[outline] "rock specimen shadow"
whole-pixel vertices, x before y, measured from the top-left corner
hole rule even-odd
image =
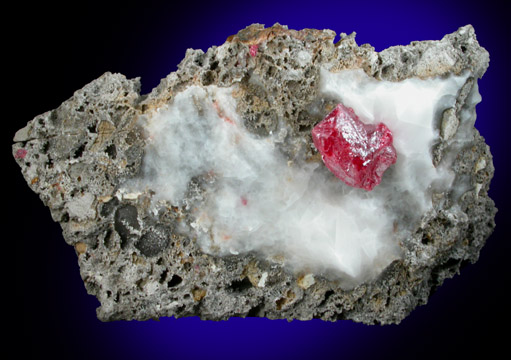
[[[194,316],[216,320],[232,317],[265,317],[273,319],[348,319],[369,324],[399,323],[416,307],[426,303],[432,291],[468,263],[476,262],[484,243],[494,229],[496,208],[487,193],[494,171],[490,150],[475,128],[475,105],[481,101],[477,84],[489,65],[489,55],[477,42],[474,30],[469,24],[437,41],[412,42],[409,46],[395,46],[378,53],[368,43],[358,47],[354,35],[343,34],[336,44],[334,31],[307,29],[296,32],[278,24],[268,28],[256,23],[229,37],[223,45],[204,51],[188,50],[177,71],[168,75],[150,94],[140,95],[140,79],[127,79],[121,74],[107,73],[83,87],[56,109],[37,116],[14,135],[13,155],[31,189],[38,194],[62,228],[66,242],[75,247],[85,288],[101,302],[96,315],[104,321]],[[337,108],[336,116],[352,116],[317,128]],[[319,135],[329,139],[320,144]]]

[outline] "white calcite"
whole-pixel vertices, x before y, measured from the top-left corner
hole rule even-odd
[[[321,73],[320,96],[334,99],[352,108],[363,122],[384,122],[394,134],[394,145],[398,154],[397,161],[385,174],[381,184],[372,191],[350,188],[332,175],[322,163],[289,162],[278,149],[279,133],[287,131],[285,126],[267,138],[256,137],[247,131],[236,111],[235,88],[201,87],[191,86],[175,96],[172,104],[158,110],[145,120],[149,139],[144,159],[143,177],[126,185],[128,194],[145,189],[155,190],[154,200],[166,200],[175,205],[188,207],[195,221],[180,230],[197,239],[203,251],[216,255],[242,254],[253,251],[270,260],[282,261],[295,271],[326,275],[339,279],[344,287],[349,287],[376,276],[391,262],[401,256],[399,241],[406,237],[413,223],[419,221],[421,215],[432,209],[430,190],[447,188],[454,179],[449,168],[435,168],[432,163],[431,146],[435,138],[440,136],[436,123],[444,110],[454,106],[457,93],[469,75],[424,80],[410,79],[400,82],[378,81],[370,78],[361,70],[349,70],[333,73],[323,69]],[[190,180],[201,177],[205,192],[195,205],[186,201]]]

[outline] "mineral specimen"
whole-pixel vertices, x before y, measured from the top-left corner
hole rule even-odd
[[[325,119],[313,128],[312,133],[313,142],[320,153],[325,164],[336,176],[350,186],[371,190],[381,182],[381,178],[384,172],[388,167],[396,162],[396,152],[392,144],[393,139],[391,131],[383,123],[367,125],[360,121],[351,108],[347,108],[340,103]]]
[[[438,41],[417,42],[376,52],[370,45],[357,46],[353,35],[343,34],[336,44],[331,30],[291,30],[277,24],[269,28],[255,24],[228,38],[227,43],[204,52],[189,49],[177,72],[169,74],[150,94],[139,95],[139,79],[129,80],[119,74],[106,73],[83,88],[56,109],[36,117],[14,135],[13,155],[27,182],[49,208],[54,219],[61,224],[66,241],[75,247],[86,289],[102,302],[96,314],[102,321],[192,316],[216,320],[239,316],[297,319],[352,320],[368,323],[398,323],[418,305],[426,303],[432,289],[459,271],[463,264],[476,261],[481,248],[494,227],[495,206],[487,193],[494,169],[489,149],[475,128],[475,105],[481,100],[476,83],[488,67],[489,55],[478,43],[470,24]],[[354,142],[347,135],[356,129],[363,137]],[[347,171],[338,165],[358,164],[357,171]],[[344,132],[332,131],[338,126],[346,128]]]

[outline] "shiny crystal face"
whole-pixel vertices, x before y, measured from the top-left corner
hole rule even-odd
[[[370,191],[381,182],[382,175],[397,159],[396,151],[392,144],[393,137],[391,132],[384,123],[372,124],[364,124],[358,117],[351,108],[346,107],[342,104],[338,104],[335,109],[313,128],[312,135],[314,144],[322,156],[323,161],[329,170],[348,185]]]

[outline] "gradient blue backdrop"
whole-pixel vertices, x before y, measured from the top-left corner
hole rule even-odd
[[[481,349],[490,357],[505,348],[510,317],[507,290],[511,273],[508,267],[510,248],[506,227],[510,219],[510,207],[508,203],[510,124],[510,25],[505,6],[490,2],[408,1],[261,1],[201,2],[184,0],[181,5],[140,3],[136,6],[126,4],[119,6],[68,2],[70,8],[45,4],[35,6],[24,3],[4,13],[5,20],[14,20],[8,27],[2,24],[8,65],[4,68],[9,96],[3,102],[5,109],[16,109],[15,116],[2,119],[9,129],[4,132],[3,150],[11,183],[6,188],[10,202],[2,206],[9,211],[6,224],[12,231],[4,236],[5,243],[16,248],[2,259],[16,259],[8,274],[16,273],[17,284],[12,313],[16,318],[11,325],[22,330],[13,333],[24,345],[16,349],[27,354],[103,359],[222,359],[239,358],[246,359],[373,358],[427,358],[443,353],[468,356]],[[479,83],[483,101],[477,106],[478,118],[476,125],[489,144],[493,153],[496,172],[490,192],[498,205],[497,228],[482,252],[479,262],[463,269],[461,275],[447,281],[432,297],[428,305],[419,308],[398,326],[367,326],[346,321],[336,323],[271,321],[264,319],[234,319],[223,322],[205,322],[195,318],[140,322],[101,323],[96,319],[95,309],[99,304],[94,297],[87,295],[80,277],[74,249],[64,243],[59,226],[52,221],[49,212],[29,189],[10,155],[10,146],[14,132],[35,116],[56,107],[84,85],[107,71],[124,73],[127,77],[142,77],[143,94],[148,92],[181,61],[187,48],[203,49],[223,43],[228,36],[256,21],[269,26],[277,22],[294,29],[317,28],[349,33],[356,31],[358,44],[370,43],[379,51],[389,46],[407,44],[415,40],[436,40],[468,23],[474,25],[479,43],[491,53],[490,69]]]

